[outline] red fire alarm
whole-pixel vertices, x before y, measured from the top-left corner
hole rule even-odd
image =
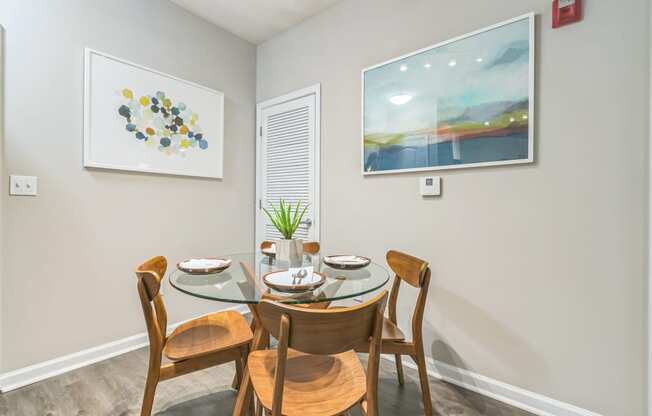
[[[553,20],[552,27],[556,28],[573,23],[578,22],[582,19],[582,0],[553,0]]]

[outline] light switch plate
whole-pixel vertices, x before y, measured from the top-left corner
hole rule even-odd
[[[11,175],[10,178],[10,195],[23,196],[36,196],[38,189],[37,177],[33,176]]]

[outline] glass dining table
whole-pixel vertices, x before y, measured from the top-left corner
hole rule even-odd
[[[203,275],[192,275],[175,268],[169,276],[169,283],[178,291],[194,297],[229,303],[246,304],[251,311],[254,324],[254,337],[251,347],[251,351],[268,348],[269,334],[258,323],[256,306],[263,298],[290,304],[300,304],[324,307],[334,301],[356,298],[383,288],[390,279],[390,274],[383,265],[373,262],[363,268],[355,270],[345,270],[335,269],[324,264],[321,254],[304,254],[301,264],[292,265],[260,252],[253,252],[221,256],[232,261],[230,267],[220,273]],[[264,275],[277,271],[287,270],[292,267],[318,272],[325,276],[325,283],[317,289],[299,293],[285,293],[269,288],[263,281]],[[246,415],[251,411],[252,389],[247,370],[245,371],[240,386],[233,413],[234,416]]]
[[[298,267],[323,274],[327,281],[320,287],[311,291],[295,294],[280,292],[266,286],[262,279],[265,274],[291,268],[289,263],[278,261],[273,257],[258,253],[241,253],[223,256],[233,261],[229,268],[217,274],[199,275],[190,275],[176,268],[169,276],[170,284],[179,291],[195,297],[228,303],[249,304],[257,304],[263,298],[271,298],[284,303],[301,304],[329,302],[358,297],[377,290],[385,285],[389,279],[389,273],[385,267],[372,261],[367,267],[356,270],[342,270],[331,268],[323,263],[319,254],[303,256],[303,264]]]

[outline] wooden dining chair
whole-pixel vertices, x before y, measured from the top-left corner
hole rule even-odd
[[[367,303],[350,308],[342,309],[314,310],[263,300],[256,308],[262,327],[256,331],[269,331],[278,341],[277,350],[261,350],[250,352],[247,367],[256,397],[266,413],[275,416],[331,416],[342,415],[355,405],[361,405],[364,412],[370,416],[378,416],[378,399],[377,390],[383,314],[388,293],[384,291]],[[369,346],[369,357],[366,375],[363,366],[353,348],[361,342],[367,342]]]
[[[158,382],[228,362],[234,361],[238,378],[241,379],[252,336],[249,325],[242,315],[234,311],[218,312],[189,321],[176,328],[170,335],[166,335],[167,321],[167,312],[160,291],[161,283],[167,268],[167,261],[165,257],[159,256],[149,260],[137,268],[136,273],[138,280],[137,285],[148,333],[150,347],[149,352],[149,365],[141,412],[141,416],[150,416],[156,389]],[[162,365],[163,355],[171,362]]]
[[[396,363],[398,381],[400,385],[404,385],[404,375],[401,357],[408,354],[417,364],[425,415],[431,416],[433,412],[423,344],[422,327],[423,317],[430,280],[431,273],[428,263],[415,257],[396,251],[389,251],[386,256],[387,263],[393,271],[395,275],[388,302],[388,318],[384,318],[382,330],[382,344],[381,348],[382,354],[394,354]],[[397,325],[397,298],[402,281],[420,290],[417,299],[412,319],[412,341],[407,341],[405,335]],[[369,343],[363,343],[355,349],[359,352],[367,352],[371,349]]]
[[[262,241],[260,245],[260,250],[262,251],[270,248],[275,246],[275,243],[271,241]]]
[[[303,242],[303,250],[304,252],[312,255],[316,254],[320,252],[320,242]],[[271,241],[263,241],[260,245],[261,251],[272,247],[275,243]]]
[[[304,253],[308,253],[309,254],[314,255],[320,252],[320,243],[318,242],[304,242],[303,245],[303,249]]]

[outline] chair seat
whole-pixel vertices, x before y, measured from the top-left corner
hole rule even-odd
[[[287,416],[334,416],[344,412],[361,401],[366,393],[366,379],[365,372],[357,355],[352,351],[334,355],[311,355],[289,349],[288,354],[283,397],[282,415]],[[248,360],[248,366],[255,393],[265,409],[272,409],[276,360],[276,350],[263,350],[250,353]]]
[[[382,341],[402,341],[406,338],[404,334],[398,326],[390,321],[386,317],[383,322],[382,335]]]
[[[400,328],[395,324],[385,317],[383,321],[382,336],[382,341],[404,341],[406,338],[404,334]],[[343,309],[346,307],[340,306],[334,306],[329,309]]]
[[[253,336],[248,323],[240,313],[233,311],[216,312],[185,323],[176,328],[169,337],[163,350],[163,354],[172,361],[179,361],[194,358],[248,344],[252,340]]]

